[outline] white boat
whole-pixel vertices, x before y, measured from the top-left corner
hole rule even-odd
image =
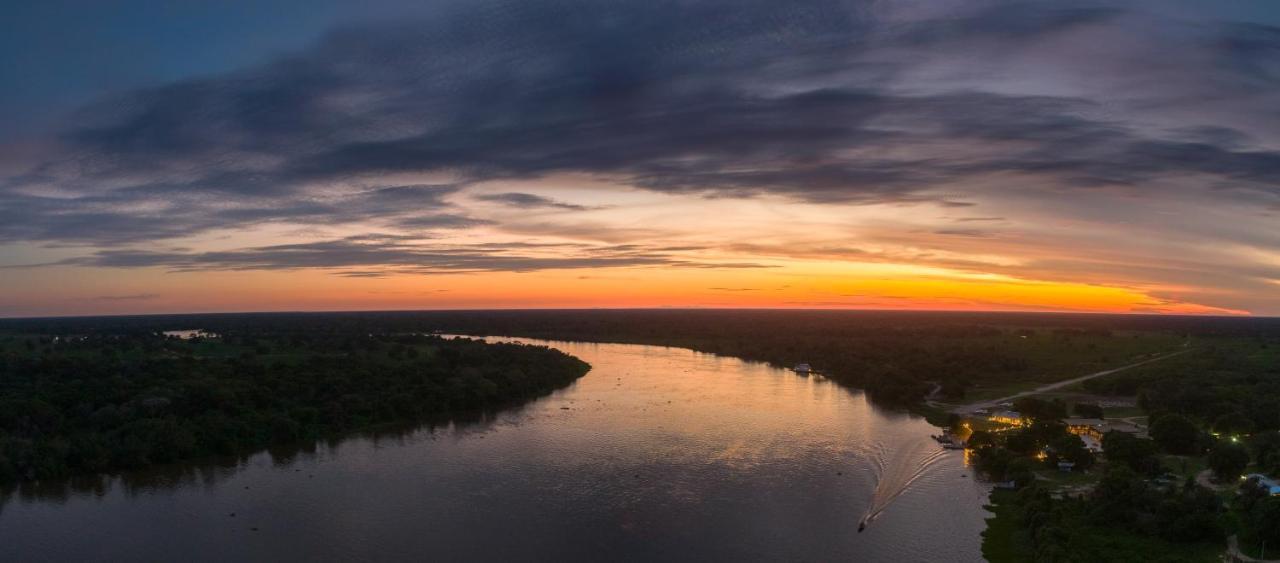
[[[812,371],[810,365],[806,363],[799,363],[794,366],[793,371],[799,374],[807,374]]]

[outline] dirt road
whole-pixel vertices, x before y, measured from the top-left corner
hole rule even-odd
[[[995,407],[1002,403],[1009,402],[1019,398],[1043,393],[1067,387],[1087,380],[1112,374],[1129,369],[1187,353],[1191,349],[1185,349],[1165,354],[1127,365],[1045,385],[1038,387],[1034,389],[995,399],[953,407],[950,412],[966,414],[982,409]]]

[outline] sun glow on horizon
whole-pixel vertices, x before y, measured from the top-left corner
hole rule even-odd
[[[61,282],[19,291],[21,299],[31,310],[18,309],[9,316],[35,315],[47,311],[54,314],[156,312],[197,312],[275,310],[498,309],[541,308],[757,308],[946,310],[955,311],[1013,311],[1246,315],[1250,312],[1158,297],[1140,288],[1021,279],[999,274],[984,274],[908,265],[786,261],[764,268],[739,269],[634,267],[530,272],[496,272],[429,275],[390,272],[384,275],[345,277],[341,271],[220,271],[176,272],[152,269],[116,271],[90,278],[74,275],[79,268],[67,267]],[[87,284],[103,297],[68,302],[59,295],[88,291]],[[139,289],[153,286],[155,276],[164,278],[164,292],[147,293]]]

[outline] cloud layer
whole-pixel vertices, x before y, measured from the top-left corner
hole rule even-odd
[[[485,186],[518,183],[548,186],[567,174],[590,178],[605,192],[722,198],[763,198],[834,209],[878,205],[917,205],[962,215],[950,223],[882,229],[843,246],[896,244],[899,260],[956,266],[944,253],[1005,254],[1001,274],[1098,281],[1081,273],[1093,267],[1129,284],[1170,287],[1199,295],[1220,291],[1237,307],[1276,282],[1280,241],[1280,29],[1257,24],[1183,21],[1108,4],[712,0],[697,2],[468,2],[449,5],[431,18],[337,29],[318,44],[261,66],[112,96],[83,109],[69,130],[0,184],[0,243],[85,245],[90,251],[65,263],[94,266],[238,269],[323,268],[432,272],[755,263],[746,245],[721,244],[738,259],[704,260],[636,238],[636,250],[580,249],[556,257],[440,242],[437,237],[482,228],[515,235],[530,228],[522,213],[548,214],[548,222],[569,228],[578,216],[611,207],[609,194],[581,202],[530,190],[486,190]],[[364,229],[417,238],[374,242],[343,237],[215,250],[156,249],[165,240],[266,227]],[[1169,237],[1172,247],[1189,232],[1197,247],[1234,249],[1226,261],[1194,248],[1175,261],[1152,238]],[[1100,228],[1125,239],[1110,249],[1078,230]],[[1207,207],[1239,218],[1236,229],[1194,213]],[[1176,215],[1155,221],[1146,210],[1158,207]],[[1195,274],[1203,266],[1221,272],[1211,281]],[[842,259],[867,260],[862,250]]]

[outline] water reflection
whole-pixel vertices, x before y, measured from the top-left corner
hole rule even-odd
[[[460,413],[437,420],[356,431],[339,436],[287,445],[272,446],[260,452],[217,457],[184,463],[160,465],[113,474],[80,475],[62,480],[31,481],[0,488],[0,511],[12,500],[61,504],[78,497],[100,497],[117,490],[127,498],[178,489],[211,488],[249,467],[258,459],[277,469],[289,469],[296,465],[312,464],[323,458],[340,456],[345,443],[366,442],[375,448],[411,446],[415,441],[436,439],[438,433],[449,435],[482,432],[495,421],[498,414],[517,415],[529,405],[523,404],[504,408]]]
[[[941,452],[928,436],[937,430],[916,417],[877,408],[861,395],[820,378],[680,349],[604,344],[550,343],[593,364],[593,371],[575,384],[521,407],[417,427],[393,429],[241,457],[57,485],[35,484],[18,489],[0,511],[0,545],[19,559],[98,560],[452,560],[663,561],[746,560],[977,561],[985,489],[968,477],[961,452]],[[858,522],[873,513],[874,524],[857,534]]]

